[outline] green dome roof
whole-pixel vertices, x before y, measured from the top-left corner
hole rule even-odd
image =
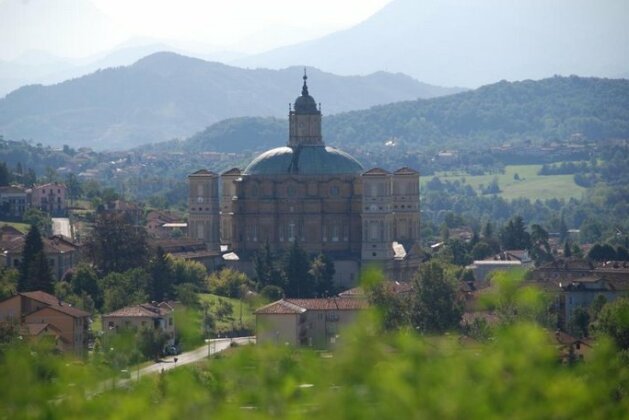
[[[291,174],[313,175],[336,174],[359,174],[363,172],[363,166],[350,155],[333,147],[316,145],[314,146],[303,146],[295,148],[287,147],[281,147],[270,150],[260,155],[251,162],[244,171],[243,175],[268,175]]]

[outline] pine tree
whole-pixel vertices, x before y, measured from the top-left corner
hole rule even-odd
[[[564,257],[568,258],[572,256],[572,252],[569,241],[566,241],[564,245],[564,248],[563,253]]]
[[[287,297],[298,298],[309,298],[314,296],[315,291],[314,282],[309,274],[310,264],[307,254],[299,245],[295,240],[290,248],[288,253],[285,258],[284,265],[284,272],[286,276],[287,284],[286,283],[285,293]]]
[[[25,239],[25,243],[22,253],[22,261],[20,265],[20,276],[18,280],[18,292],[41,290],[52,293],[54,289],[52,276],[44,252],[43,242],[39,231],[36,225],[32,225]]]
[[[149,289],[151,299],[158,302],[162,301],[166,298],[172,296],[172,290],[173,286],[172,281],[172,275],[169,263],[163,248],[161,246],[157,248],[156,253],[152,261],[151,260],[150,273],[151,277]]]

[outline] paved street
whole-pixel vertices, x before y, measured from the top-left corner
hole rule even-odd
[[[230,347],[231,338],[222,339],[214,339],[210,340],[209,349],[207,344],[195,350],[175,356],[164,358],[162,361],[140,369],[139,376],[143,376],[149,374],[159,373],[163,370],[166,371],[181,366],[199,361],[205,358],[210,354],[218,353]],[[255,337],[239,337],[232,340],[240,345],[255,343]],[[137,379],[138,371],[130,372],[132,379]],[[176,356],[177,362],[173,362]]]
[[[72,238],[70,223],[69,218],[52,218],[52,222],[53,224],[52,229],[54,235],[62,235],[69,238]]]

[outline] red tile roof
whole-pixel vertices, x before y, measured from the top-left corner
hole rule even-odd
[[[50,308],[66,314],[76,318],[90,317],[89,313],[74,307],[52,295],[42,291],[34,291],[32,292],[24,292],[20,293],[20,295],[37,301],[46,304]]]
[[[309,310],[313,311],[346,310],[360,310],[365,309],[369,306],[365,300],[352,298],[334,297],[336,298],[302,299],[283,299],[272,303],[256,310],[255,314],[299,314]]]
[[[368,305],[366,301],[362,300],[347,298],[320,298],[318,299],[288,299],[289,302],[295,304],[308,310],[359,310],[366,309]]]
[[[262,307],[255,311],[256,314],[298,314],[302,313],[306,311],[306,309],[287,301],[282,299]]]
[[[115,311],[108,314],[104,314],[103,317],[139,317],[160,318],[172,311],[169,305],[161,306],[157,306],[150,304],[140,304],[138,305],[128,306]]]

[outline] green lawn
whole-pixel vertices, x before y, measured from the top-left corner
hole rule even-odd
[[[182,347],[182,351],[189,351],[203,344],[205,338],[203,327],[203,312],[202,305],[198,307],[188,307],[175,311],[176,328],[180,337],[180,343]],[[215,336],[219,334],[222,336],[227,337],[231,335],[233,330],[241,330],[240,318],[241,308],[241,303],[239,299],[233,299],[210,294],[199,294],[199,298],[201,302],[212,302],[211,311],[214,315],[218,306],[218,300],[222,299],[232,304],[233,309],[232,314],[221,319],[215,315],[216,324],[215,329],[212,333]],[[253,313],[257,305],[242,301],[242,327],[252,332],[255,327],[255,319]]]
[[[527,198],[531,200],[556,198],[561,199],[580,198],[586,189],[574,183],[573,175],[558,175],[542,176],[537,174],[542,165],[510,165],[505,167],[505,173],[476,176],[470,176],[463,172],[446,172],[437,174],[441,180],[458,181],[464,181],[479,192],[481,185],[488,186],[496,177],[501,190],[501,196],[506,199]],[[422,180],[422,184],[427,182],[433,177],[427,177]],[[516,172],[519,176],[520,180],[513,179]]]
[[[241,307],[242,309],[242,324],[245,326],[252,326],[255,322],[253,313],[255,309],[246,301],[232,298],[222,297],[212,294],[199,294],[200,302],[210,302],[213,306],[213,311],[215,311],[218,304],[218,300],[221,299],[230,303],[233,307],[233,312],[232,319],[217,320],[217,325],[219,330],[224,329],[232,329],[232,322],[236,324],[236,329],[240,324]]]
[[[4,221],[0,221],[0,226],[4,225],[8,225],[13,227],[17,229],[21,232],[23,233],[27,233],[30,227],[28,224],[24,223],[20,223]]]

